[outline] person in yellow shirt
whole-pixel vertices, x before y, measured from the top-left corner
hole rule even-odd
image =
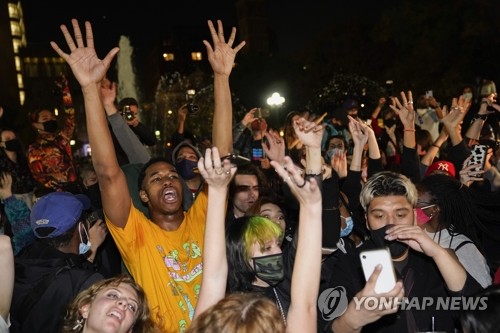
[[[99,97],[99,87],[114,57],[120,51],[116,46],[101,60],[96,55],[91,24],[85,21],[85,34],[80,30],[79,21],[72,19],[74,38],[65,25],[60,26],[70,50],[68,55],[53,41],[50,45],[70,66],[82,89],[85,106],[88,134],[92,152],[92,160],[100,186],[103,209],[108,227],[119,249],[125,264],[135,280],[145,290],[154,319],[162,327],[164,332],[184,332],[189,326],[193,316],[201,283],[202,265],[203,237],[207,204],[207,190],[200,193],[192,207],[185,213],[182,208],[182,188],[179,175],[172,164],[160,159],[154,159],[145,164],[139,176],[140,199],[149,207],[150,219],[133,206],[125,177],[117,161],[103,106]],[[233,27],[229,40],[225,41],[222,22],[218,21],[217,31],[212,22],[208,21],[213,43],[203,41],[207,49],[208,57],[214,73],[214,89],[215,107],[213,121],[213,145],[219,148],[220,156],[225,156],[232,151],[231,125],[232,121],[232,108],[229,78],[236,54],[246,44],[242,42],[233,48],[236,32]],[[218,169],[219,174],[225,171]]]

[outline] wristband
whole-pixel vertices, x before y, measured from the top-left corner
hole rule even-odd
[[[416,129],[404,129],[405,133],[407,131],[412,132],[416,132]]]
[[[442,147],[436,144],[433,144],[431,145],[439,149]]]
[[[473,119],[473,120],[482,119],[480,120],[486,121],[488,117],[487,113],[486,115],[484,115],[476,114]]]

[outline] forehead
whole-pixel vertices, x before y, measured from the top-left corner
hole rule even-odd
[[[329,141],[330,144],[343,144],[343,140],[339,138],[331,138]]]
[[[236,175],[234,180],[236,185],[258,185],[258,180],[256,175]]]
[[[260,210],[261,214],[263,212],[274,212],[274,213],[278,212],[282,212],[281,208],[277,205],[272,203],[266,203],[261,205]]]
[[[51,111],[47,110],[40,110],[42,111],[38,112],[38,118],[49,117],[53,115]]]
[[[5,130],[1,132],[1,137],[4,138],[10,138],[15,137],[15,133],[13,131],[7,130]]]
[[[121,282],[119,285],[110,285],[106,287],[100,291],[100,294],[106,293],[108,291],[112,290],[116,290],[120,292],[123,295],[129,298],[133,299],[137,301],[138,297],[136,290],[130,285],[131,284]]]
[[[368,207],[368,212],[376,210],[381,210],[387,212],[391,212],[402,209],[411,209],[413,208],[409,201],[407,200],[406,196],[398,195],[393,195],[389,196],[381,196],[373,198]]]
[[[184,146],[180,148],[177,154],[177,156],[187,154],[192,154],[196,155],[196,153],[191,147],[187,146]]]
[[[153,174],[160,172],[177,172],[174,166],[171,164],[167,162],[163,161],[159,161],[154,163],[147,168],[145,174],[147,178]]]

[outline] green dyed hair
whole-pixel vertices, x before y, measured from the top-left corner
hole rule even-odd
[[[256,215],[249,217],[249,221],[245,229],[242,236],[245,248],[245,255],[248,261],[252,256],[251,250],[254,243],[257,242],[263,247],[265,246],[265,243],[275,238],[279,239],[280,243],[282,241],[284,234],[280,226],[271,220],[265,217]]]

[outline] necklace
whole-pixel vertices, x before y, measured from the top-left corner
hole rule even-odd
[[[274,287],[272,288],[276,298],[276,302],[281,313],[283,321],[285,325],[287,324],[286,319],[283,308],[277,293],[275,288]]]

